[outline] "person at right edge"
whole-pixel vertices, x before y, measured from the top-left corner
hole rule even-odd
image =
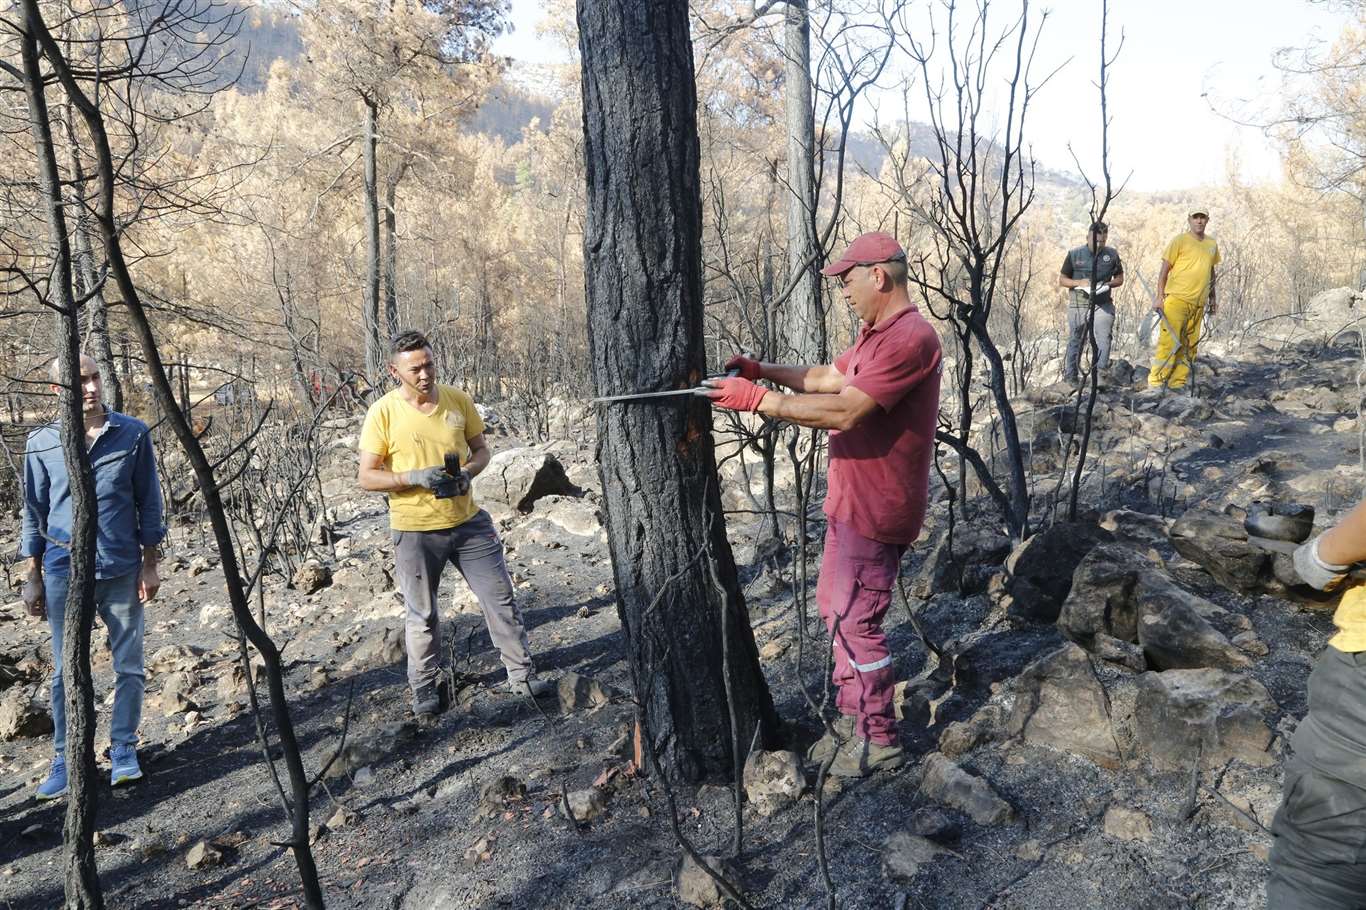
[[[1057,283],[1060,288],[1069,289],[1067,320],[1069,336],[1063,368],[1063,381],[1075,384],[1081,380],[1079,368],[1083,347],[1087,347],[1087,325],[1089,316],[1096,345],[1094,369],[1101,370],[1108,366],[1115,313],[1112,290],[1122,285],[1124,280],[1123,265],[1116,249],[1106,245],[1108,227],[1103,221],[1096,221],[1090,227],[1087,244],[1071,250],[1063,261]],[[1095,306],[1092,314],[1091,299],[1093,277],[1095,282]]]
[[[1308,682],[1308,714],[1293,732],[1291,757],[1285,766],[1282,802],[1271,825],[1274,842],[1269,860],[1268,907],[1277,910],[1361,910],[1366,907],[1366,582],[1350,581],[1347,574],[1354,563],[1366,560],[1366,502],[1359,503],[1339,524],[1294,551],[1295,574],[1319,591],[1334,591],[1347,585],[1332,620],[1338,629],[1316,661]]]
[[[1196,357],[1203,315],[1207,312],[1213,317],[1217,309],[1215,268],[1222,260],[1216,240],[1205,233],[1209,219],[1208,208],[1196,206],[1188,216],[1188,230],[1170,241],[1164,252],[1152,308],[1163,316],[1158,342],[1150,368],[1149,387],[1179,389],[1187,384]]]
[[[830,365],[800,366],[761,363],[744,356],[733,357],[725,366],[739,376],[707,381],[714,407],[758,412],[807,427],[829,430],[828,492],[823,506],[828,520],[816,599],[832,639],[839,719],[807,755],[818,763],[833,756],[830,773],[850,778],[900,766],[904,761],[893,709],[894,667],[881,623],[890,605],[905,548],[918,537],[925,516],[941,379],[941,346],[935,331],[913,304],[908,293],[906,254],[897,241],[886,233],[867,233],[855,239],[841,258],[821,271],[839,280],[843,298],[862,322],[856,342]],[[798,394],[783,394],[754,384],[761,378],[792,389]]]

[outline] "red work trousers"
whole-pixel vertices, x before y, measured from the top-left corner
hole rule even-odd
[[[882,623],[891,601],[905,545],[883,543],[860,535],[851,525],[829,518],[816,596],[820,614],[830,633],[833,645],[834,669],[832,678],[837,690],[837,707],[843,714],[855,717],[857,734],[877,744],[890,745],[898,741],[893,705],[894,670]]]

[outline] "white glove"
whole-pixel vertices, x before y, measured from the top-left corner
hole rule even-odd
[[[1097,285],[1095,292],[1097,296],[1104,294],[1108,294],[1111,290],[1108,282],[1103,282]]]
[[[1322,591],[1330,591],[1336,588],[1346,576],[1349,566],[1329,564],[1323,561],[1319,554],[1318,547],[1320,538],[1316,537],[1313,541],[1301,545],[1294,551],[1293,562],[1296,573],[1304,582],[1314,589]]]

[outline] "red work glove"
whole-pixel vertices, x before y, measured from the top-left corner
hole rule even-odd
[[[760,362],[742,354],[731,357],[725,365],[724,372],[735,371],[738,376],[751,381],[762,379]]]
[[[706,380],[706,384],[712,389],[705,394],[711,399],[714,406],[737,411],[757,411],[767,391],[749,380],[741,377]]]

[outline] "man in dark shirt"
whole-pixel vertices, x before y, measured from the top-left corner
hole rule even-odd
[[[830,772],[847,778],[898,767],[905,761],[891,704],[895,674],[882,626],[906,547],[918,537],[926,511],[941,378],[941,347],[936,333],[909,299],[905,251],[886,233],[869,233],[856,238],[842,257],[821,272],[840,281],[842,296],[862,322],[857,341],[831,365],[797,366],[763,363],[742,356],[733,358],[726,367],[740,371],[736,378],[711,380],[713,405],[727,409],[755,411],[804,426],[830,430],[826,535],[816,599],[832,638],[839,719],[834,723],[835,737],[828,735],[812,747],[809,758],[822,762],[834,752]],[[755,385],[761,378],[793,389],[798,394],[784,394]]]
[[[1123,284],[1124,275],[1122,263],[1116,249],[1105,245],[1109,227],[1099,220],[1091,225],[1088,243],[1070,251],[1063,262],[1058,280],[1058,287],[1069,290],[1067,320],[1069,337],[1063,369],[1063,381],[1074,383],[1079,382],[1079,366],[1082,349],[1087,343],[1087,321],[1091,318],[1096,347],[1095,369],[1108,367],[1112,331],[1115,314],[1112,291]],[[1095,283],[1093,299],[1092,294],[1093,278]]]

